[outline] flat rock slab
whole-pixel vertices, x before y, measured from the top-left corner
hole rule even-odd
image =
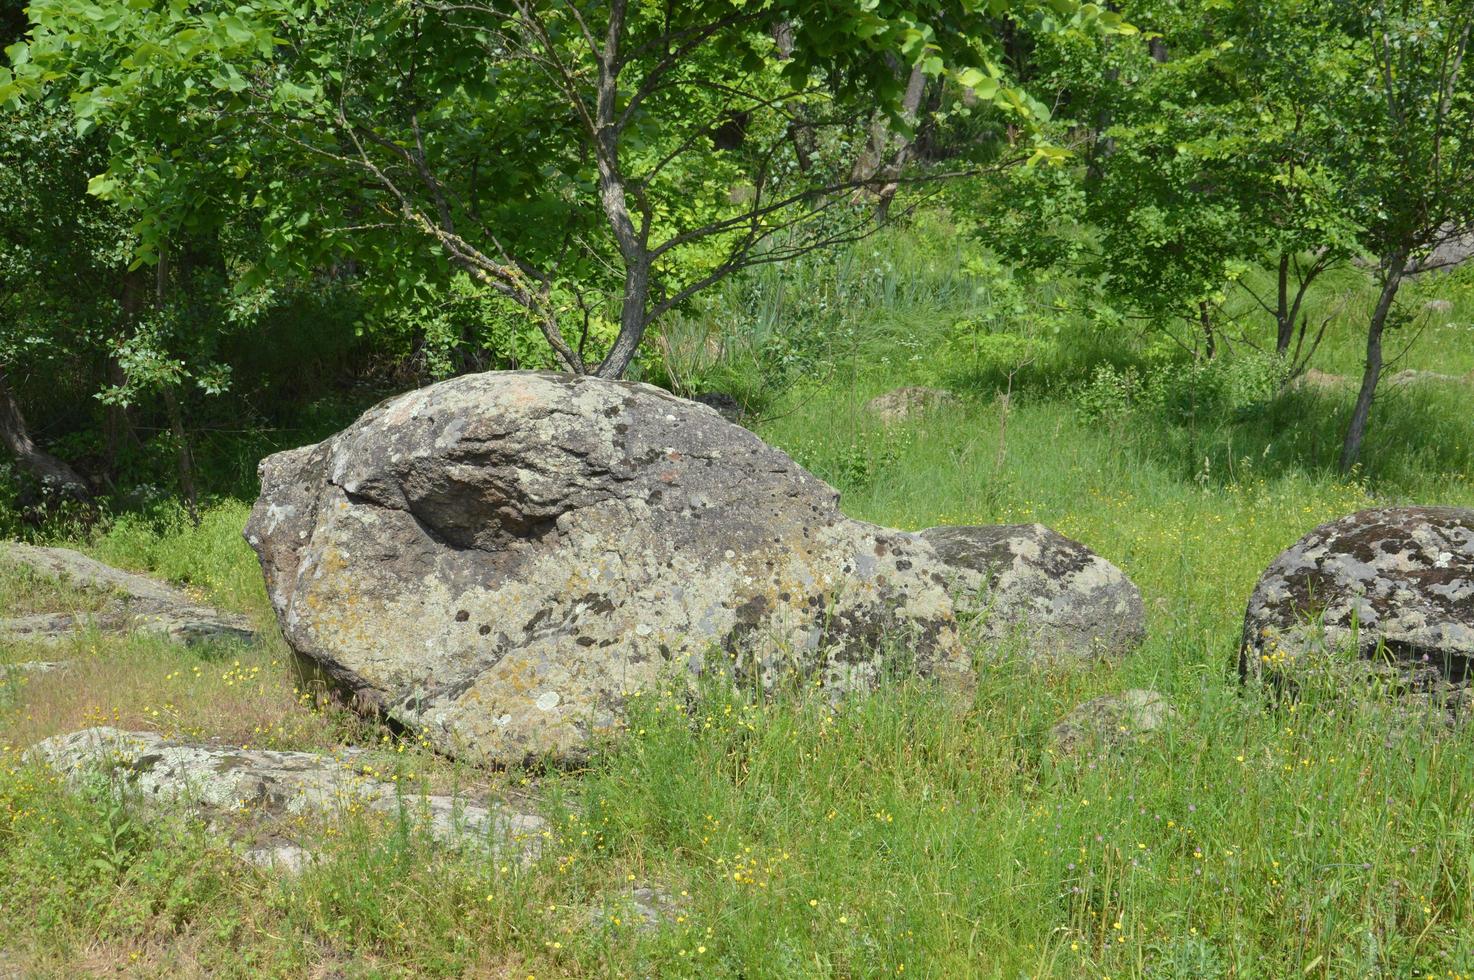
[[[184,591],[147,576],[122,571],[70,549],[35,546],[17,542],[0,542],[0,562],[64,582],[75,588],[108,596],[111,601],[97,611],[48,613],[0,619],[0,638],[36,642],[58,643],[89,627],[113,634],[140,631],[162,635],[179,642],[189,643],[221,639],[251,642],[256,636],[248,617],[203,605]]]
[[[974,616],[973,628],[986,645],[1018,643],[1030,659],[1044,661],[1084,660],[1122,655],[1136,648],[1145,636],[1144,608],[1140,591],[1124,572],[1083,545],[1038,523],[1012,525],[944,526],[918,531],[919,537],[932,547],[951,579],[958,612]]]
[[[471,802],[448,796],[414,793],[353,760],[364,753],[350,751],[338,757],[315,753],[244,749],[230,745],[172,740],[151,731],[125,731],[103,726],[46,739],[29,749],[25,759],[47,765],[74,783],[99,770],[117,777],[126,794],[151,809],[169,811],[183,804],[209,816],[246,814],[272,821],[299,815],[332,818],[354,810],[404,816],[419,823],[437,840],[456,845],[482,847],[526,859],[536,856],[548,827],[541,816],[501,804]],[[282,864],[286,870],[298,869],[307,858],[305,849],[291,843],[251,850],[246,857],[260,865]]]
[[[1390,676],[1414,691],[1469,683],[1474,662],[1474,510],[1450,507],[1372,508],[1317,527],[1276,558],[1261,577],[1249,599],[1241,640],[1240,669],[1243,675],[1290,672],[1305,656],[1346,654],[1367,659],[1384,652]]]
[[[922,674],[971,679],[970,658],[957,639],[952,604],[927,544],[910,535],[851,520],[839,512],[838,493],[750,432],[723,420],[716,411],[647,385],[536,372],[467,375],[390,399],[324,443],[274,455],[261,463],[261,493],[245,533],[260,558],[270,596],[287,642],[351,690],[356,704],[416,731],[444,753],[479,762],[577,761],[596,737],[622,729],[626,697],[664,682],[713,677],[765,693],[785,684],[817,684],[834,695],[871,686],[898,666]]]

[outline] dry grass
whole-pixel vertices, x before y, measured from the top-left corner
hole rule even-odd
[[[57,645],[11,645],[5,652],[5,660],[64,660],[67,668],[47,673],[14,675],[9,682],[21,695],[7,720],[8,737],[21,745],[93,725],[105,724],[127,729],[148,729],[190,737],[216,737],[229,742],[275,748],[308,748],[336,742],[343,734],[336,713],[313,711],[315,696],[305,689],[286,648],[278,641],[259,645],[225,644],[185,647],[147,636],[114,637],[91,632]]]
[[[106,593],[77,589],[57,580],[20,567],[0,565],[0,617],[14,617],[32,614],[70,612],[95,612],[100,610],[113,598]]]

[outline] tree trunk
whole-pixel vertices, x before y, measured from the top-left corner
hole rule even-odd
[[[599,365],[595,373],[599,377],[613,379],[622,377],[639,346],[646,323],[650,285],[648,264],[640,261],[627,262],[625,281],[625,288],[621,306],[621,323],[618,335],[608,354]]]
[[[198,499],[194,475],[194,463],[182,412],[174,388],[166,385],[162,390],[171,430],[177,446],[177,465],[181,491],[190,519],[194,526],[198,527],[201,522],[198,509]]]
[[[1216,355],[1216,338],[1211,319],[1209,307],[1207,301],[1200,301],[1198,305],[1199,321],[1205,337],[1206,351],[1206,358],[1211,361]]]
[[[879,191],[876,208],[877,216],[882,222],[887,219],[890,205],[899,189],[899,181],[915,142],[914,127],[912,132],[900,138],[893,155],[885,167],[887,182]],[[918,64],[911,70],[902,104],[902,115],[908,125],[915,126],[926,85],[926,76]]]
[[[887,187],[875,188],[872,183],[888,179],[891,170],[888,166],[893,158],[893,134],[887,116],[877,112],[872,118],[868,139],[852,167],[850,177],[852,182],[866,184],[855,192],[854,200],[862,200],[867,189],[873,189],[879,198],[889,189],[893,198],[895,190]],[[925,89],[925,75],[918,64],[910,70],[902,103],[902,115],[909,121],[914,120]],[[901,139],[894,151],[895,156],[903,155],[909,146],[910,136]]]
[[[1387,317],[1397,293],[1407,264],[1407,251],[1400,251],[1388,260],[1385,279],[1369,325],[1366,362],[1363,380],[1344,439],[1339,465],[1343,474],[1350,472],[1359,455],[1382,366],[1382,339]]]
[[[1283,356],[1288,350],[1293,337],[1294,319],[1289,310],[1288,281],[1290,258],[1289,253],[1282,253],[1279,258],[1278,268],[1276,322],[1277,330],[1276,353]]]
[[[109,404],[104,407],[104,455],[108,481],[113,482],[117,477],[119,460],[126,444],[139,449],[141,444],[133,425],[127,408],[119,404]],[[147,303],[148,271],[141,267],[123,274],[121,298],[122,323],[115,328],[115,337],[119,338],[139,319]],[[106,378],[109,386],[120,387],[127,383],[126,373],[113,352],[106,353]]]
[[[9,385],[3,367],[0,367],[0,440],[22,468],[36,479],[47,494],[58,494],[89,503],[92,495],[85,481],[65,462],[37,447],[31,437],[24,417]]]

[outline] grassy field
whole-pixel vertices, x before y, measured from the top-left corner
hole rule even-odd
[[[1474,750],[1467,731],[1413,723],[1359,690],[1311,690],[1295,704],[1241,688],[1233,665],[1244,606],[1256,577],[1275,555],[1316,524],[1377,502],[1474,505],[1474,388],[1433,382],[1388,391],[1378,400],[1361,470],[1346,480],[1331,471],[1352,391],[1277,388],[1247,343],[1203,369],[1153,334],[1104,337],[1071,307],[1069,283],[1018,283],[935,219],[914,233],[873,241],[838,259],[735,285],[667,331],[666,379],[692,390],[719,386],[753,400],[761,433],[842,490],[848,514],[893,526],[1041,521],[1083,542],[1127,570],[1146,596],[1148,641],[1120,663],[1042,673],[1011,657],[985,659],[974,697],[949,701],[924,683],[907,682],[835,709],[800,696],[761,706],[710,691],[693,716],[663,691],[649,692],[628,739],[577,772],[469,772],[356,718],[299,679],[282,642],[188,650],[141,638],[82,637],[64,651],[0,647],[0,661],[70,658],[71,671],[0,680],[0,920],[0,975],[416,976],[1455,977],[1474,975]],[[34,740],[101,721],[285,749],[370,744],[405,782],[538,791],[557,833],[540,860],[526,868],[442,850],[399,828],[352,817],[322,831],[322,860],[290,878],[245,866],[222,839],[182,819],[139,821],[103,793],[69,795],[18,756]],[[255,561],[239,535],[250,501],[218,498],[197,530],[168,507],[118,517],[78,544],[105,561],[158,572],[271,625]],[[1165,732],[1120,751],[1071,760],[1051,752],[1047,729],[1082,700],[1136,686],[1160,690],[1179,712]],[[1418,335],[1397,366],[1458,375],[1474,369],[1474,281],[1465,274],[1414,284],[1405,300],[1414,319],[1388,347]],[[1337,317],[1316,367],[1336,375],[1357,373],[1357,319],[1369,287],[1354,271],[1327,281],[1313,306]],[[912,423],[884,427],[861,409],[870,396],[906,383],[947,385],[961,401]],[[678,907],[658,929],[639,928],[626,897],[634,884],[664,888]],[[0,580],[6,612],[46,608],[59,600],[36,581]]]

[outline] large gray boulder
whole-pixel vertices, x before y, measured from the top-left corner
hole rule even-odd
[[[724,421],[715,411],[646,385],[532,372],[463,376],[386,401],[326,442],[269,457],[261,466],[262,490],[245,535],[259,555],[271,600],[288,643],[352,690],[358,703],[426,735],[438,749],[460,757],[494,763],[579,758],[593,737],[622,727],[626,697],[674,675],[678,683],[710,671],[764,691],[799,678],[837,693],[871,684],[889,667],[888,650],[917,672],[967,678],[969,663],[955,632],[952,605],[923,541],[843,517],[836,492],[749,432]]]
[[[1139,589],[1118,567],[1078,543],[1038,523],[1014,525],[945,526],[922,530],[918,536],[934,549],[952,586],[959,612],[967,615],[978,638],[986,644],[1021,644],[1030,659],[1057,662],[1119,656],[1136,648],[1145,636],[1144,607]]]
[[[1383,648],[1395,664],[1406,664],[1405,679],[1412,687],[1430,687],[1439,682],[1465,683],[1474,659],[1474,510],[1450,507],[1404,507],[1365,510],[1315,528],[1274,560],[1253,590],[1245,616],[1240,655],[1240,673],[1278,675],[1291,671],[1307,654],[1348,652],[1366,659]]]

